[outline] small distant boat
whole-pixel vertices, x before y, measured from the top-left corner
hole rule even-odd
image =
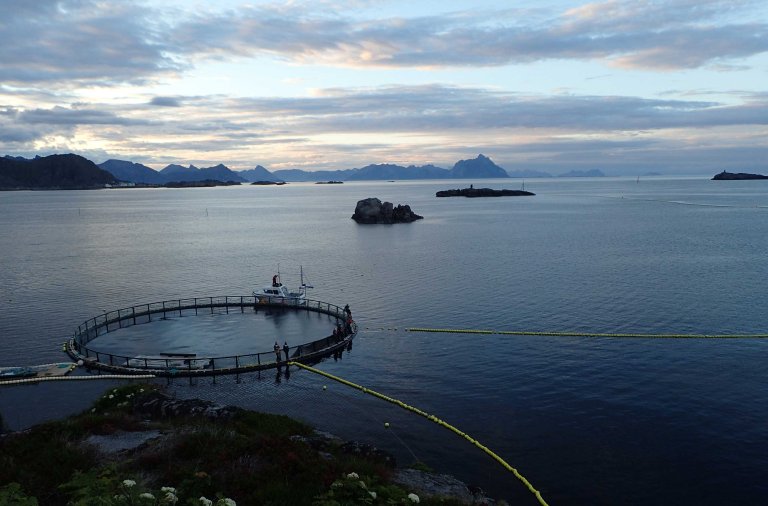
[[[290,291],[281,281],[279,272],[273,276],[271,285],[265,286],[260,289],[252,291],[254,296],[258,302],[263,304],[270,303],[301,305],[306,302],[306,290],[314,287],[306,283],[304,279],[303,266],[300,270],[301,282],[297,291]]]

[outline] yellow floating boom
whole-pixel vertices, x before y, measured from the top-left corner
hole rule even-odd
[[[446,329],[413,327],[404,329],[407,331],[413,332],[450,333],[475,334],[522,335],[539,336],[566,337],[598,337],[621,338],[653,338],[676,339],[725,339],[748,338],[768,338],[768,334],[660,334],[638,333],[612,333],[578,332],[538,331],[502,331],[478,329]]]
[[[288,362],[289,365],[294,365],[314,373],[328,378],[350,387],[371,395],[396,405],[402,408],[422,416],[431,421],[446,428],[465,439],[476,446],[495,460],[514,475],[519,480],[534,494],[541,506],[549,506],[541,494],[532,484],[513,467],[495,453],[475,439],[446,422],[415,407],[398,400],[339,377],[303,364],[298,362]]]

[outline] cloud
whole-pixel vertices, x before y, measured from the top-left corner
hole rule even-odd
[[[697,128],[731,125],[768,125],[768,103],[764,100],[755,100],[734,105],[708,101],[651,99],[621,96],[528,96],[476,88],[464,88],[436,85],[396,86],[361,89],[320,89],[313,98],[231,99],[218,107],[250,115],[279,118],[281,127],[315,133],[330,132],[373,132],[482,131],[501,129],[532,128],[590,131],[619,131],[652,130],[684,127]]]
[[[245,6],[229,10],[172,10],[162,5],[136,1],[104,2],[93,0],[42,0],[36,1],[4,0],[5,22],[0,23],[1,58],[0,81],[7,84],[44,83],[63,89],[77,85],[110,86],[125,83],[149,83],[183,73],[202,61],[250,58],[270,58],[305,64],[381,68],[481,67],[520,64],[553,59],[582,60],[602,59],[623,68],[666,70],[695,68],[711,64],[722,70],[735,67],[732,61],[768,51],[768,26],[764,15],[745,19],[761,8],[761,2],[735,2],[678,0],[666,2],[629,2],[607,1],[587,4],[548,16],[539,11],[513,9],[456,12],[416,17],[360,17],[354,10],[344,11],[314,4]]]
[[[169,53],[162,40],[165,27],[149,8],[134,2],[102,2],[94,0],[43,0],[32,2],[7,0],[2,4],[6,20],[0,24],[0,39],[2,43],[2,64],[0,68],[0,81],[11,83],[53,82],[60,87],[65,83],[96,84],[103,85],[122,82],[143,82],[158,75],[181,70],[184,66]]]
[[[693,68],[730,59],[746,57],[768,51],[768,23],[728,21],[725,15],[749,10],[753,2],[695,2],[683,0],[667,2],[625,2],[611,1],[587,4],[548,19],[526,21],[529,12],[511,9],[478,13],[459,12],[418,18],[355,19],[350,17],[314,15],[270,7],[252,8],[196,17],[183,22],[172,34],[173,44],[192,58],[250,57],[269,55],[297,62],[366,67],[392,67],[496,66],[554,59],[586,60],[602,58],[624,67],[651,69],[672,69]]]
[[[160,114],[149,96],[139,97],[135,103],[82,103],[46,108],[0,107],[0,141],[16,150],[26,147],[28,156],[58,145],[78,153],[78,146],[97,146],[118,158],[138,157],[142,160],[188,160],[210,165],[246,161],[240,168],[260,164],[272,167],[348,168],[378,162],[449,164],[480,152],[493,155],[506,168],[538,168],[572,166],[619,166],[668,157],[685,166],[678,153],[703,149],[713,155],[761,145],[768,132],[768,93],[723,92],[723,101],[687,99],[578,95],[525,95],[477,87],[434,85],[319,89],[310,97],[255,98],[218,96],[200,97],[172,96],[179,105],[169,114]],[[704,166],[745,159],[742,154],[730,160],[709,159]],[[690,156],[703,162],[697,153]]]
[[[181,107],[181,102],[178,98],[172,97],[168,97],[156,96],[151,99],[149,103],[152,105],[164,107]]]
[[[122,118],[108,111],[92,109],[69,108],[58,106],[48,109],[35,109],[19,111],[17,115],[17,122],[29,124],[64,125],[146,125],[150,123],[150,120]]]

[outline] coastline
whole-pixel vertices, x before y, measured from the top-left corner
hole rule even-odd
[[[320,498],[339,498],[340,494],[362,495],[371,504],[410,504],[413,495],[423,504],[507,504],[487,497],[476,487],[469,486],[451,476],[433,472],[420,463],[404,468],[398,467],[392,454],[367,444],[343,440],[331,434],[318,431],[286,416],[265,414],[233,406],[223,406],[197,399],[178,400],[168,395],[157,384],[135,384],[107,390],[91,407],[82,413],[17,432],[0,432],[0,453],[5,464],[0,471],[0,497],[11,490],[47,504],[66,504],[66,491],[98,477],[111,476],[109,493],[118,492],[125,480],[139,483],[135,489],[157,494],[156,490],[172,488],[179,498],[223,494],[241,504],[253,504],[265,500],[295,504],[308,504]],[[254,475],[283,476],[285,483],[270,492],[261,484],[258,498],[252,494]],[[62,452],[66,454],[59,469],[51,474],[39,462]],[[301,487],[294,486],[297,480],[304,481]],[[403,502],[386,502],[387,497]]]

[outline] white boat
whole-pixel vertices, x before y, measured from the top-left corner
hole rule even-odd
[[[305,283],[303,271],[303,267],[301,267],[301,283],[296,291],[289,290],[287,286],[282,283],[280,278],[279,268],[278,273],[273,276],[271,285],[265,286],[252,292],[258,303],[266,304],[271,303],[295,305],[302,305],[306,303],[306,293],[309,288],[313,288],[313,286]]]

